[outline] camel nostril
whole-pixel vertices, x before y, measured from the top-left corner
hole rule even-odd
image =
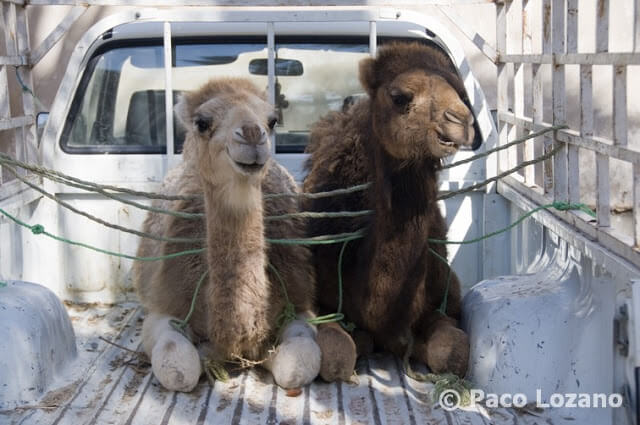
[[[249,143],[256,144],[260,143],[263,137],[263,130],[258,125],[254,124],[246,124],[241,127],[243,138]]]
[[[457,124],[464,125],[466,120],[461,117],[460,114],[456,113],[451,110],[448,110],[444,112],[444,117],[448,120],[452,122]]]

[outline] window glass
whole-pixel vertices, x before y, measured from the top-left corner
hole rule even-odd
[[[163,64],[163,50],[161,46],[117,47],[93,58],[89,62],[87,71],[74,100],[63,134],[63,145],[73,150],[90,151],[108,151],[131,145],[156,147],[161,144],[158,135],[159,128],[156,124],[160,118],[158,114],[157,99],[149,99],[145,115],[137,112],[131,103],[140,102],[141,96],[133,96],[139,89],[143,93],[148,80],[158,80]],[[147,128],[147,137],[143,137],[140,128],[144,124]]]
[[[160,40],[156,46],[133,46],[112,48],[94,57],[90,62],[83,80],[76,94],[62,138],[62,148],[73,153],[166,153],[165,79],[163,47]],[[267,88],[267,76],[248,74],[249,63],[253,58],[266,57],[266,44],[216,44],[212,43],[182,44],[177,39],[174,46],[172,75],[173,103],[177,103],[181,92],[195,89],[214,76],[241,76],[250,78],[260,87]],[[174,117],[174,143],[176,151],[180,153],[184,138],[184,131]]]
[[[166,147],[164,50],[160,39],[141,45],[115,45],[92,58],[74,99],[62,137],[63,150],[73,153],[166,153]],[[308,43],[284,43],[276,41],[276,105],[279,115],[279,123],[276,127],[276,152],[283,153],[303,152],[309,137],[310,126],[319,118],[332,110],[340,110],[345,103],[362,94],[357,75],[357,62],[368,55],[367,43],[349,44],[312,42]],[[177,102],[181,92],[195,89],[213,77],[238,76],[249,78],[260,88],[268,89],[266,40],[262,39],[224,43],[208,40],[198,42],[177,39],[173,44],[172,72],[173,102]],[[176,152],[180,152],[184,139],[184,131],[174,117],[174,141]]]
[[[302,63],[302,75],[289,75],[285,72],[276,72],[276,104],[279,114],[279,123],[276,127],[276,153],[290,153],[303,152],[308,140],[311,125],[330,111],[336,111],[363,94],[363,90],[359,82],[357,73],[359,60],[368,56],[369,48],[367,44],[276,43],[276,59],[289,64]]]
[[[249,72],[250,63],[256,59],[267,57],[266,43],[240,43],[216,44],[208,43],[186,44],[179,44],[174,47],[174,66],[172,70],[172,84],[174,93],[178,93],[197,89],[213,77],[242,77],[250,79],[257,87],[267,91],[268,75],[254,75]],[[181,152],[184,141],[184,131],[179,123],[174,120],[174,127],[178,136],[173,140],[177,152]]]

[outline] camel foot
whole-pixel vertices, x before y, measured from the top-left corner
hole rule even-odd
[[[313,328],[301,320],[295,320],[284,329],[281,338],[281,342],[277,347],[275,352],[263,365],[271,372],[277,385],[285,389],[297,388],[308,384],[314,380],[320,370],[321,358],[321,352],[315,340]]]
[[[320,375],[326,382],[332,382],[337,380],[348,381],[353,374],[357,357],[356,346],[350,335],[337,323],[327,323],[319,326],[318,329],[317,341],[322,353],[322,359],[320,371]]]
[[[430,334],[427,339],[426,343],[416,341],[413,352],[413,357],[425,362],[432,372],[439,374],[444,373],[452,373],[462,378],[464,377],[467,371],[469,358],[469,339],[466,333],[447,320],[441,320],[434,325]]]
[[[150,314],[143,324],[143,344],[145,351],[151,360],[152,370],[155,376],[165,389],[172,391],[191,392],[198,383],[201,372],[200,358],[195,346],[183,335],[174,329],[169,323],[172,317],[154,314]]]

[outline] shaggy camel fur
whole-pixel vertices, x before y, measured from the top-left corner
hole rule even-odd
[[[198,280],[206,273],[189,326],[192,338],[205,347],[206,356],[220,362],[241,358],[256,361],[268,359],[262,364],[271,371],[277,384],[286,388],[298,387],[313,381],[319,370],[321,353],[315,341],[315,329],[302,320],[313,316],[315,278],[308,249],[300,246],[267,245],[264,238],[299,238],[305,235],[305,222],[295,219],[264,222],[264,215],[279,215],[298,211],[296,197],[263,200],[263,193],[296,192],[296,184],[286,170],[270,159],[269,136],[276,121],[272,107],[252,83],[243,79],[220,79],[211,81],[195,92],[185,94],[176,109],[187,132],[182,163],[169,173],[163,184],[163,193],[185,195],[205,195],[188,201],[157,201],[154,206],[184,212],[205,212],[205,219],[195,220],[154,213],[148,214],[143,231],[168,237],[206,238],[206,253],[179,257],[158,262],[135,262],[133,273],[141,301],[148,313],[143,325],[143,343],[145,352],[150,356],[154,373],[164,387],[171,390],[190,391],[197,383],[201,373],[199,353],[189,340],[170,325],[170,320],[186,317]],[[199,247],[203,245],[145,240],[139,245],[138,256],[157,256]],[[279,280],[268,264],[276,269],[285,284],[289,299],[294,305],[299,318],[283,329],[276,352],[269,350],[276,341],[277,320],[285,306],[285,295]]]
[[[371,218],[319,220],[310,223],[310,235],[333,234],[366,228],[366,238],[349,243],[343,259],[344,309],[346,317],[372,336],[375,343],[401,356],[407,349],[410,330],[414,343],[412,357],[426,363],[435,373],[452,372],[462,377],[466,373],[469,350],[468,336],[457,326],[461,310],[460,282],[452,271],[445,316],[437,311],[444,299],[449,267],[428,250],[432,249],[446,259],[446,245],[427,243],[427,238],[446,239],[447,227],[437,204],[437,174],[443,158],[456,152],[459,145],[471,145],[474,139],[474,117],[466,103],[463,85],[448,57],[436,46],[414,43],[397,43],[380,48],[376,59],[364,59],[360,64],[360,80],[369,95],[345,111],[332,113],[320,120],[312,130],[307,167],[309,172],[304,184],[304,191],[319,192],[371,182],[372,186],[366,191],[344,196],[309,200],[304,209],[318,211],[375,210]],[[337,304],[337,262],[340,245],[314,247],[318,300],[322,309],[334,311]],[[345,378],[352,371],[355,355],[352,344],[345,343],[328,356],[334,364],[325,379]],[[331,332],[341,332],[334,326]]]

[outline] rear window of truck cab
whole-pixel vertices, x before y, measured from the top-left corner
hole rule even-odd
[[[166,125],[164,49],[161,39],[138,41],[117,40],[99,47],[89,61],[75,95],[62,133],[61,146],[66,153],[81,154],[115,153],[120,154],[166,154]],[[318,118],[333,110],[339,110],[364,93],[357,76],[358,62],[369,55],[368,37],[295,39],[275,37],[275,104],[279,118],[275,135],[276,153],[302,153],[308,141],[310,127]],[[266,90],[268,86],[268,54],[266,37],[223,38],[202,39],[172,39],[171,78],[173,105],[177,102],[182,92],[196,89],[212,77],[229,76],[245,77]],[[184,136],[184,130],[174,116],[173,135],[176,154],[181,152]]]

